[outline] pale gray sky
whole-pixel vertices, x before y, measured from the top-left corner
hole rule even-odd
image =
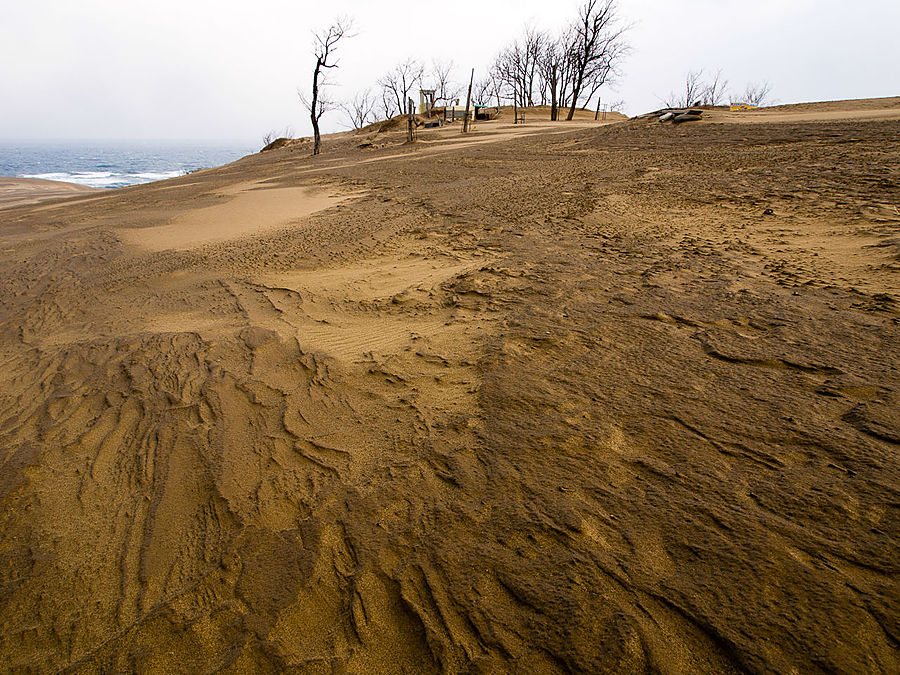
[[[442,4],[336,0],[325,2],[270,0],[27,0],[0,0],[0,139],[78,138],[83,139],[231,139],[257,142],[267,130],[291,125],[299,136],[311,132],[295,91],[308,85],[312,66],[311,33],[341,14],[354,16],[358,36],[342,45],[333,96],[348,99],[406,57],[454,59],[461,82],[471,66],[483,72],[500,48],[518,36],[526,24],[554,30],[573,16],[580,0],[463,0]],[[616,90],[603,93],[606,100],[624,100],[629,115],[659,107],[660,99],[680,86],[687,69],[723,70],[734,91],[742,91],[747,82],[769,80],[774,98],[786,102],[900,95],[900,1],[891,0],[619,0],[622,17],[635,25],[628,36],[634,50],[623,65],[624,75]],[[325,122],[329,130],[341,129],[344,121],[339,112]]]

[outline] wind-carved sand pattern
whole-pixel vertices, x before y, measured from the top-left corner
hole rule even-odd
[[[367,261],[362,264],[321,271],[295,272],[266,279],[266,283],[284,289],[295,290],[303,300],[303,316],[286,320],[295,323],[297,340],[304,350],[318,352],[346,361],[353,361],[368,355],[388,355],[396,353],[425,337],[459,331],[459,325],[451,319],[451,312],[434,301],[440,284],[485,265],[485,260],[466,261],[455,258],[414,258],[391,258]]]
[[[258,234],[297,222],[315,213],[337,205],[353,196],[310,187],[260,187],[258,183],[249,183],[221,192],[224,203],[188,211],[176,217],[171,223],[153,227],[121,230],[123,238],[128,242],[150,251],[183,250]]]
[[[0,211],[0,670],[13,672],[436,673],[900,673],[898,510],[900,490],[900,211],[898,121],[865,119],[857,111],[900,108],[900,99],[830,106],[847,119],[791,121],[716,111],[682,128],[636,120],[596,127],[588,110],[574,126],[479,122],[473,142],[495,131],[512,137],[460,144],[458,129],[420,130],[421,144],[406,144],[403,130],[329,137],[325,155],[311,159],[301,143],[159,184]]]

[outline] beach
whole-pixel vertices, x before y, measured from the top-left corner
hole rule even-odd
[[[9,671],[393,673],[616,672],[897,672],[900,668],[900,510],[900,98],[784,106],[741,113],[709,108],[700,121],[673,126],[611,114],[601,122],[583,110],[573,122],[550,123],[541,110],[514,126],[510,111],[462,136],[459,126],[420,130],[413,145],[399,126],[328,135],[317,158],[306,140],[169,180],[104,192],[48,181],[0,179],[0,663]]]

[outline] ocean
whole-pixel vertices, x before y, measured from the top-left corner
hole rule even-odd
[[[172,141],[117,141],[105,142],[93,141],[51,142],[0,142],[0,176],[57,180],[99,188],[117,188],[180,176],[198,169],[224,165],[260,149],[249,144],[229,143],[196,143]]]

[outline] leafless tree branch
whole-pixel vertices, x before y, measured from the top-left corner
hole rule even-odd
[[[685,77],[682,92],[679,94],[672,91],[664,101],[664,105],[671,108],[685,108],[701,104],[703,94],[707,87],[703,81],[703,69],[695,71],[688,71]]]
[[[617,0],[586,0],[579,10],[578,17],[573,27],[574,40],[570,51],[573,62],[572,97],[567,119],[573,119],[576,107],[581,99],[586,104],[590,101],[590,97],[616,73],[620,61],[629,49],[624,37],[629,27],[621,23],[617,15]]]
[[[415,86],[420,83],[424,72],[424,66],[415,59],[410,58],[399,64],[377,81],[382,90],[382,102],[387,118],[391,117],[395,114],[401,114],[406,108],[406,103]]]
[[[452,80],[452,74],[454,67],[454,61],[434,60],[430,74],[430,83],[435,91],[435,104],[448,104],[452,101],[460,97],[462,92],[462,87]]]
[[[341,109],[345,112],[351,124],[353,129],[359,129],[375,121],[376,117],[375,111],[377,103],[369,88],[361,92],[358,92],[350,102],[340,104]]]
[[[722,105],[725,101],[726,97],[726,90],[728,86],[728,81],[723,77],[721,69],[717,69],[710,80],[705,84],[701,93],[701,97],[703,105],[714,106]]]
[[[742,101],[757,106],[761,106],[768,101],[771,91],[770,82],[764,81],[761,83],[749,83],[741,97]]]
[[[314,132],[313,156],[320,153],[321,139],[319,122],[324,114],[335,107],[336,103],[325,96],[322,90],[328,85],[325,79],[325,70],[337,68],[338,64],[334,57],[340,42],[347,37],[352,37],[351,32],[353,24],[352,19],[345,17],[339,17],[326,29],[314,34],[313,53],[316,58],[316,63],[313,73],[311,95],[307,98],[305,92],[298,91],[302,103],[309,112]]]

